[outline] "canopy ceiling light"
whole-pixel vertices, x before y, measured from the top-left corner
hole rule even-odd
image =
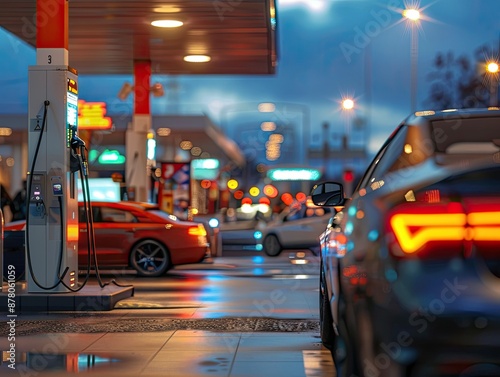
[[[7,127],[0,127],[0,136],[10,136],[12,133],[12,129]]]
[[[178,20],[166,19],[159,19],[161,20],[156,20],[151,22],[151,25],[156,27],[163,28],[175,28],[179,27],[183,25],[183,22]]]
[[[154,12],[159,13],[177,13],[181,12],[181,8],[177,7],[173,5],[164,5],[153,9]]]
[[[119,99],[123,100],[127,99],[127,98],[133,90],[134,86],[127,82],[125,82],[120,90],[117,95]],[[155,97],[160,97],[164,95],[164,89],[162,84],[160,83],[156,83],[150,87],[150,91],[153,95]]]
[[[207,55],[188,55],[184,57],[184,61],[189,62],[198,63],[209,62],[211,59],[211,57]]]

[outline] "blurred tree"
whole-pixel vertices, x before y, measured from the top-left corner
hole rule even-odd
[[[474,56],[475,62],[472,64],[470,58],[464,55],[457,57],[451,52],[445,53],[439,52],[434,59],[433,66],[434,70],[427,77],[430,82],[430,90],[429,97],[424,101],[425,105],[436,110],[454,108],[473,108],[488,107],[489,103],[489,89],[491,80],[484,68],[485,64],[488,59],[499,55],[487,46],[482,46],[475,50]]]

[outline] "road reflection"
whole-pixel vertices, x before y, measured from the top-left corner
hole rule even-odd
[[[14,369],[8,365],[13,365],[10,360],[15,360],[15,366],[16,374],[23,375],[35,375],[40,372],[69,372],[74,373],[85,372],[91,369],[97,369],[104,370],[115,367],[117,363],[126,363],[128,359],[124,358],[112,357],[105,355],[78,353],[55,354],[49,353],[25,352],[17,352],[13,354],[7,351],[2,351],[2,359],[0,365],[0,371],[4,374]]]

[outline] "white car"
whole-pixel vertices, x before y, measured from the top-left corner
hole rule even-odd
[[[319,207],[315,206],[308,201],[306,204],[295,203],[288,207],[279,214],[277,218],[267,223],[262,223],[259,227],[262,233],[262,250],[269,256],[278,256],[284,249],[308,249],[318,254],[320,248],[319,237],[324,231],[329,220],[334,214],[334,210],[326,207]]]

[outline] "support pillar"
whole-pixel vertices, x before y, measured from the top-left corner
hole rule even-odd
[[[68,51],[68,39],[69,8],[67,0],[37,0],[37,9],[36,20],[37,24],[36,47],[36,65],[59,65],[68,66],[69,62]]]
[[[151,61],[136,61],[134,64],[134,111],[132,121],[126,132],[126,180],[128,191],[128,199],[136,201],[147,201],[148,193],[147,145],[147,133],[151,127],[152,121],[150,111]]]

